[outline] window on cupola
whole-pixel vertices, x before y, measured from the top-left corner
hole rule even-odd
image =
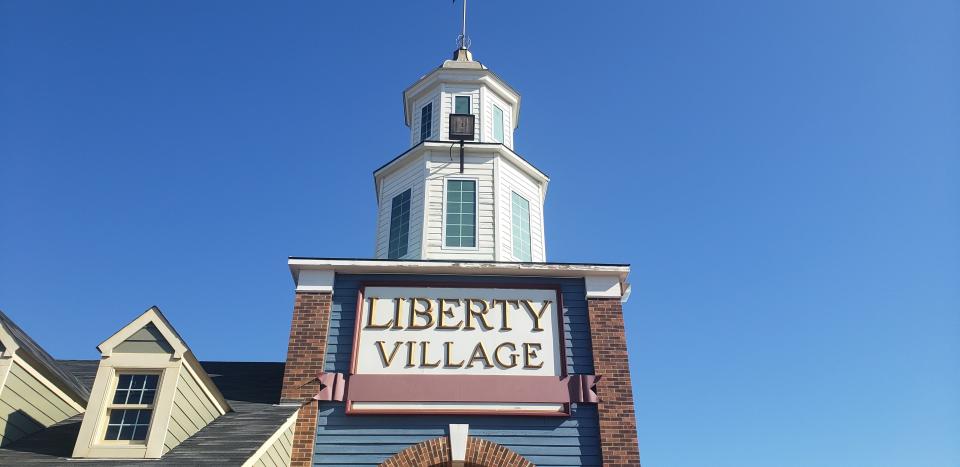
[[[471,114],[470,96],[455,96],[455,106],[454,113],[459,114]]]
[[[513,191],[512,196],[512,242],[513,256],[519,261],[528,262],[532,260],[531,247],[530,218],[529,205],[529,201]]]
[[[406,255],[408,251],[408,241],[410,210],[411,188],[396,196],[392,200],[390,229],[388,251],[388,259],[395,259],[400,258]]]
[[[503,143],[504,141],[504,114],[503,110],[499,107],[495,105],[493,107],[493,138],[496,142]]]
[[[432,103],[429,103],[421,108],[420,127],[420,140],[421,142],[429,139],[432,134]]]
[[[445,247],[464,247],[471,248],[476,246],[476,180],[447,180],[446,202]]]

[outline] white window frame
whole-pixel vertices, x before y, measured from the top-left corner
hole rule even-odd
[[[463,93],[458,93],[452,94],[451,103],[451,114],[457,114],[456,109],[456,103],[457,97],[466,97],[469,99],[468,108],[468,114],[476,115],[473,111],[474,97],[472,93],[467,92]]]
[[[171,359],[170,354],[112,354],[100,362],[91,395],[74,450],[74,457],[87,458],[160,458],[163,452],[164,441],[170,422],[170,413],[176,393],[177,381],[181,367],[187,367],[179,358]],[[112,405],[118,373],[132,373],[138,371],[160,374],[157,393],[155,395],[153,413],[145,442],[129,443],[103,440],[106,431],[108,406]],[[142,327],[136,320],[133,324]]]
[[[410,192],[408,212],[406,252],[405,254],[392,259],[402,259],[410,254],[410,236],[413,204],[414,194],[412,187],[408,187],[408,188],[400,190],[390,197],[390,204],[388,218],[390,219],[387,226],[387,240],[386,257],[390,259],[391,248],[390,243],[393,224],[393,203],[395,199],[408,191]]]
[[[513,259],[518,262],[533,262],[533,241],[532,218],[532,204],[529,197],[525,196],[515,189],[509,189],[510,197],[510,254]],[[514,254],[515,240],[513,233],[514,225],[514,210],[513,195],[515,194],[526,201],[527,201],[528,210],[527,214],[528,220],[528,233],[529,237],[528,241],[530,246],[530,259],[526,260],[519,258]]]
[[[491,113],[492,124],[491,127],[491,137],[492,141],[497,142],[501,144],[506,144],[506,130],[505,113],[504,109],[499,106],[495,104],[492,104]],[[501,138],[499,141],[496,137],[496,121],[497,123],[496,114],[496,110],[499,110],[501,115],[500,116],[501,133]]]
[[[100,417],[96,437],[96,444],[107,446],[146,446],[150,439],[151,430],[156,419],[157,407],[157,400],[163,384],[164,371],[160,369],[150,369],[138,368],[134,369],[114,368],[110,381],[109,391],[104,401],[104,409]],[[111,410],[144,410],[151,409],[151,417],[147,429],[147,434],[144,440],[110,440],[104,439],[108,428]],[[154,392],[154,398],[152,404],[114,404],[113,400],[116,394],[120,375],[154,375],[158,377],[157,386]]]
[[[457,174],[458,175],[447,176],[443,178],[442,194],[441,227],[441,250],[456,251],[479,251],[479,242],[480,244],[478,218],[479,220],[479,198],[480,184],[479,177],[473,176],[464,176]],[[446,242],[447,222],[446,223],[448,203],[447,202],[447,191],[448,182],[452,180],[469,181],[474,181],[475,185],[475,208],[474,217],[475,241],[473,247],[453,246],[447,246]]]

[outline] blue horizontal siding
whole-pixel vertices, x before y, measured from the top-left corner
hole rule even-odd
[[[598,418],[595,406],[573,404],[570,417],[494,416],[445,416],[435,415],[401,416],[345,415],[343,403],[320,403],[315,453],[315,466],[375,466],[411,445],[435,438],[446,436],[449,424],[466,423],[470,425],[469,436],[482,438],[505,446],[539,466],[589,466],[601,464],[599,442]],[[349,373],[359,284],[370,281],[413,282],[460,282],[480,285],[508,282],[519,284],[554,284],[560,287],[564,310],[564,342],[567,371],[572,374],[594,374],[584,280],[527,277],[372,275],[338,275],[335,281],[325,361],[325,371]]]
[[[318,466],[362,465],[369,466],[377,465],[411,445],[447,435],[449,423],[465,423],[470,425],[469,436],[485,439],[503,445],[539,466],[593,466],[601,464],[600,454],[598,420],[595,406],[573,404],[570,417],[482,416],[443,416],[435,415],[401,416],[346,415],[343,403],[322,403],[319,411],[314,463]]]

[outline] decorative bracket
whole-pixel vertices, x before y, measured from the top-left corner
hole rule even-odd
[[[545,376],[492,376],[470,375],[352,375],[348,378],[342,373],[320,373],[317,378],[320,384],[320,390],[312,399],[323,401],[344,401],[348,399],[369,402],[541,402],[568,403],[598,403],[600,399],[596,391],[596,386],[602,376],[577,374],[560,378]],[[348,383],[353,384],[348,396],[347,387]]]
[[[341,373],[320,373],[317,378],[320,385],[319,392],[312,398],[319,401],[344,401],[346,392],[346,381],[345,376]]]

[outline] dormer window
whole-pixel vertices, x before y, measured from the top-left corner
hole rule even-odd
[[[472,114],[471,109],[470,96],[455,96],[455,104],[454,113],[459,114]]]
[[[432,103],[429,103],[421,108],[420,129],[420,140],[421,142],[429,139],[432,134]]]
[[[159,378],[159,374],[141,374],[119,373],[112,403],[108,409],[106,429],[104,437],[104,441],[142,441],[146,440],[152,415]]]
[[[88,404],[74,445],[73,458],[159,458],[229,411],[229,405],[186,344],[156,307],[152,307],[98,346],[101,355]]]

